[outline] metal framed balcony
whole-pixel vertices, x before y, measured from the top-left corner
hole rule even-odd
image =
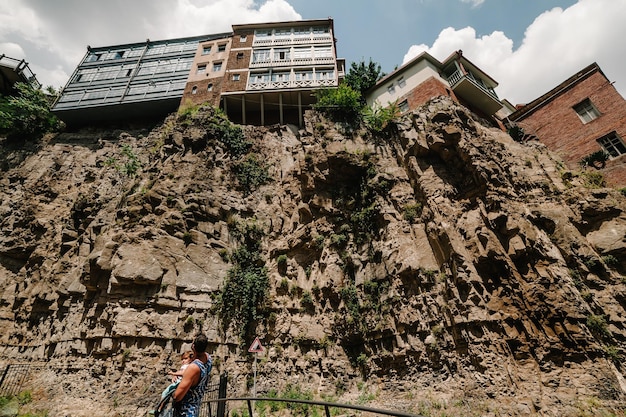
[[[493,88],[485,86],[482,80],[478,80],[470,73],[463,73],[459,69],[447,78],[449,85],[457,96],[475,106],[489,115],[493,114],[503,107]]]

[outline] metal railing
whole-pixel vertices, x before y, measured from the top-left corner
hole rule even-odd
[[[464,79],[468,80],[474,85],[492,97],[498,98],[494,90],[491,88],[485,86],[480,82],[470,73],[465,74],[458,70],[446,79],[452,88],[457,84]]]
[[[11,365],[6,365],[5,369],[0,373],[0,396],[11,396],[19,394],[24,383],[29,374],[30,368],[30,364],[13,364]]]
[[[314,406],[323,407],[325,412],[325,417],[331,417],[330,408],[338,408],[359,411],[379,415],[383,415],[395,417],[423,417],[423,416],[400,411],[388,410],[350,404],[333,403],[329,402],[308,400],[259,397],[235,397],[231,398],[212,399],[207,402],[225,403],[232,402],[245,402],[247,405],[248,417],[254,417],[254,403],[263,401],[266,402],[281,402],[303,404],[310,406]]]
[[[39,89],[42,85],[37,79],[35,75],[31,70],[26,61],[22,59],[21,60],[9,57],[4,54],[0,54],[0,65],[10,68],[19,75],[34,88]]]
[[[219,400],[226,397],[227,385],[228,378],[227,373],[223,373],[217,382],[208,385],[203,398],[198,416],[199,417],[223,417],[228,414],[227,403]],[[219,401],[216,406],[213,402]]]

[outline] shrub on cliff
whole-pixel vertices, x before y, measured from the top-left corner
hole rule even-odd
[[[60,126],[60,122],[50,111],[50,101],[46,95],[42,90],[33,88],[30,84],[19,82],[14,85],[18,95],[12,96],[0,96],[0,132],[10,136],[37,136],[52,131],[57,130]]]
[[[341,83],[337,88],[321,89],[316,92],[317,103],[313,105],[314,109],[320,111],[329,117],[334,120],[348,122],[355,122],[359,120],[362,106],[360,93],[345,83]]]

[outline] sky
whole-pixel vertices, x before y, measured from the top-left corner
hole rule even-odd
[[[232,24],[333,18],[338,56],[346,59],[348,69],[351,63],[371,60],[380,64],[384,72],[388,73],[425,50],[441,61],[457,50],[499,83],[496,91],[499,97],[515,104],[527,103],[545,93],[593,62],[597,63],[622,96],[626,96],[626,0],[0,0],[0,53],[14,58],[25,59],[42,84],[58,88],[64,86],[90,45],[96,47],[163,39],[229,32]]]

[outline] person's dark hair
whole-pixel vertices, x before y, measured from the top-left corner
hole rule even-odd
[[[197,352],[205,352],[208,345],[208,340],[205,334],[198,334],[194,339],[193,344],[196,351]]]

